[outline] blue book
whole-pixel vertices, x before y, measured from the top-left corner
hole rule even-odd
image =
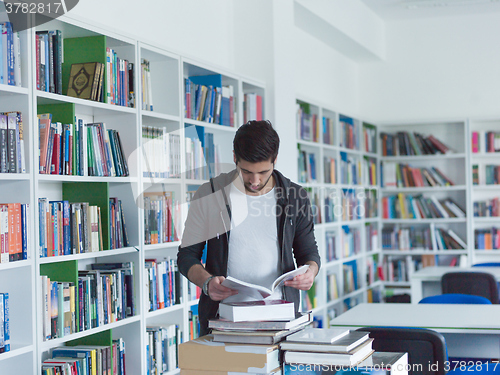
[[[5,83],[4,74],[3,57],[6,53],[6,46],[3,46],[3,36],[2,38],[3,28],[1,24],[0,25],[0,84],[1,84]]]
[[[85,363],[84,374],[88,375],[92,375],[92,368],[91,349],[85,349],[69,347],[59,347],[53,349],[51,354],[53,358],[63,357],[74,358],[85,358]]]
[[[14,58],[14,48],[13,35],[12,24],[9,22],[5,22],[2,27],[6,30],[7,38],[6,37],[7,44],[6,48],[7,58],[7,78],[3,82],[10,85],[15,85]]]
[[[28,259],[27,255],[28,249],[28,231],[27,229],[29,225],[28,214],[29,204],[21,204],[21,219],[22,241],[22,259],[24,260]]]
[[[4,301],[4,344],[5,352],[11,351],[10,350],[10,342],[11,344],[10,335],[10,320],[9,316],[10,310],[9,303],[10,305],[9,298],[9,293],[3,293]]]
[[[207,87],[212,86],[213,89],[218,88],[222,89],[222,75],[218,74],[212,74],[214,75],[191,76],[189,78],[190,81],[197,85],[202,85]],[[199,105],[201,105],[198,100],[199,96],[197,94],[196,99],[196,110],[197,108],[196,114],[198,114],[199,109]],[[210,96],[210,101],[213,96],[212,92],[209,92]],[[208,94],[206,103],[209,103]],[[210,111],[210,105],[207,109],[207,111]],[[203,117],[198,119],[203,120]],[[209,120],[204,120],[207,121]]]

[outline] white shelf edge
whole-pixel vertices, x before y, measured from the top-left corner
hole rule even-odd
[[[209,123],[202,121],[195,120],[187,118],[183,118],[183,121],[184,125],[194,125],[201,126],[207,129],[224,132],[235,133],[238,129],[235,127],[228,126],[210,123]]]
[[[156,317],[161,315],[166,314],[183,309],[184,308],[183,304],[177,304],[171,306],[160,309],[159,309],[152,311],[148,311],[146,314],[146,319]]]
[[[422,155],[400,156],[381,156],[380,159],[382,162],[385,161],[424,161],[438,157],[441,159],[457,159],[466,158],[466,153],[453,153],[449,154],[440,154]]]
[[[437,224],[454,223],[465,223],[467,222],[467,218],[449,218],[447,219],[381,219],[382,223],[385,224],[428,224],[433,223]]]
[[[60,175],[39,174],[37,177],[38,181],[43,183],[44,182],[56,183],[65,182],[99,182],[122,183],[136,183],[139,179],[136,177],[115,177],[93,176],[84,176],[64,175]]]
[[[154,111],[141,110],[141,114],[143,117],[156,119],[159,120],[164,120],[168,121],[179,122],[180,124],[181,118],[180,116],[167,114],[162,113]]]
[[[39,346],[42,351],[46,351],[54,347],[62,345],[67,342],[70,341],[98,333],[140,321],[141,317],[140,315],[137,315],[133,317],[126,318],[122,320],[104,325],[99,327],[72,334],[64,337],[50,340],[40,342]]]
[[[99,251],[100,252],[90,252],[78,254],[65,255],[45,257],[41,257],[38,262],[41,264],[45,264],[61,262],[75,260],[97,258],[99,258],[111,256],[125,254],[138,252],[140,249],[133,247],[127,247],[125,248],[115,249]]]
[[[0,272],[5,270],[14,269],[25,267],[28,267],[32,265],[31,259],[27,259],[25,260],[21,260],[13,262],[0,263]]]
[[[11,94],[29,95],[29,90],[28,88],[15,86],[4,84],[0,84],[0,94],[6,93]]]
[[[17,357],[27,353],[33,352],[34,350],[34,345],[27,345],[12,349],[12,347],[16,345],[12,343],[11,344],[11,351],[2,353],[0,355],[0,362],[1,362],[8,359]]]
[[[157,244],[151,244],[153,245],[147,244],[149,245],[143,245],[143,249],[146,251],[151,251],[163,249],[168,248],[176,248],[181,245],[181,241],[176,241],[172,242],[169,242]]]
[[[30,179],[30,173],[0,173],[0,181],[4,180],[7,181],[17,181],[15,180],[22,181],[29,181]]]
[[[143,177],[142,180],[142,184],[145,185],[149,185],[154,186],[152,185],[167,184],[181,184],[183,179],[179,178],[161,178]]]
[[[380,189],[382,193],[397,193],[402,192],[400,193],[409,192],[425,192],[448,191],[456,191],[467,190],[467,185],[454,185],[452,186],[438,186],[434,187],[430,186],[426,187],[402,187],[390,188],[384,187]]]

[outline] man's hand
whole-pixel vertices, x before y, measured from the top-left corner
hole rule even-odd
[[[226,287],[220,284],[225,280],[225,276],[216,276],[208,282],[208,287],[209,297],[214,301],[220,301],[228,297],[233,295],[238,294],[238,291]]]
[[[316,263],[312,261],[305,263],[310,266],[304,274],[296,276],[291,280],[285,281],[285,285],[291,287],[301,290],[305,290],[305,291],[309,290],[312,286],[315,278],[318,272],[318,267]]]

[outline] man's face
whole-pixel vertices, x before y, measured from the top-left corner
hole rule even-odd
[[[271,178],[272,173],[274,169],[274,164],[270,160],[261,162],[253,163],[241,160],[236,164],[241,178],[243,182],[246,192],[252,195],[258,195],[268,184]]]

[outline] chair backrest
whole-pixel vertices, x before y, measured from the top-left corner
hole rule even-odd
[[[481,263],[473,264],[472,267],[500,267],[500,262],[484,262],[486,263]]]
[[[492,274],[484,272],[450,272],[443,275],[441,280],[442,292],[443,294],[452,293],[475,295],[482,296],[490,300],[494,304],[498,304],[499,302],[498,284],[495,278]]]
[[[370,337],[374,339],[372,348],[376,351],[397,352],[407,352],[411,370],[409,372],[410,375],[445,375],[445,364],[447,360],[447,355],[445,339],[440,333],[432,330],[420,328],[375,327],[364,327],[357,330],[371,333]]]
[[[420,304],[493,304],[490,300],[486,298],[481,296],[462,294],[443,294],[439,295],[426,297],[419,301]]]

